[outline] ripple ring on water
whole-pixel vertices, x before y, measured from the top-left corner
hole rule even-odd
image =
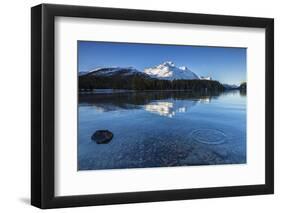
[[[210,145],[216,145],[225,143],[227,141],[226,136],[226,135],[223,131],[215,129],[199,129],[192,131],[190,134],[190,138],[197,142]]]

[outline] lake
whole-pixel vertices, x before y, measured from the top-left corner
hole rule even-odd
[[[194,93],[186,91],[142,91],[138,92],[130,91],[102,91],[89,94],[79,94],[78,137],[78,170],[117,169],[180,166],[218,165],[225,164],[246,164],[246,94],[236,90],[219,93]],[[106,144],[98,144],[90,138],[98,130],[108,130],[114,134],[112,140]]]

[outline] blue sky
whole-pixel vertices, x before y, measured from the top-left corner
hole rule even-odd
[[[201,76],[211,76],[214,80],[218,80],[222,83],[235,84],[239,84],[244,81],[246,81],[246,48],[231,48],[217,47],[172,45],[150,44],[124,43],[110,42],[78,41],[78,67],[79,71],[88,71],[97,67],[104,66],[133,67],[143,72],[144,68],[155,66],[166,61],[173,61],[176,66],[186,66],[195,73]]]

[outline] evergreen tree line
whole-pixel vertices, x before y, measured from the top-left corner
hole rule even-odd
[[[209,80],[171,80],[173,81],[165,80],[161,80],[152,78],[148,78],[137,76],[133,76],[124,78],[120,77],[113,77],[83,76],[79,76],[79,90],[105,89],[118,89],[141,90],[181,90],[204,91],[224,91],[224,86],[217,81]]]
[[[246,90],[247,88],[246,82],[242,82],[244,83],[241,83],[240,88],[240,90]]]

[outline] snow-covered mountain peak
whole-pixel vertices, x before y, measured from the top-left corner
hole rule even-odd
[[[175,67],[175,64],[171,61],[166,61],[161,64],[157,66],[166,66]]]
[[[176,66],[173,62],[169,61],[165,61],[165,62],[161,64],[154,67],[148,68],[145,69],[144,72],[154,78],[164,79],[167,80],[186,79],[186,80],[195,79],[200,79],[200,77],[196,74],[190,70],[186,67],[176,67]]]

